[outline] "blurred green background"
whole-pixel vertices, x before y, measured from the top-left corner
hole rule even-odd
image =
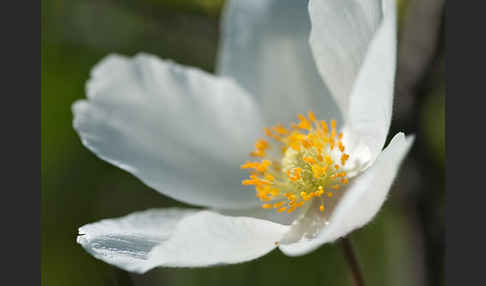
[[[42,285],[50,286],[65,285],[319,285],[353,285],[339,244],[326,244],[311,254],[297,258],[287,257],[277,251],[255,261],[237,265],[198,269],[182,269],[158,268],[144,275],[130,274],[97,260],[85,252],[75,241],[79,226],[104,218],[120,216],[138,210],[182,204],[160,195],[144,185],[131,175],[99,159],[82,146],[72,127],[71,103],[84,97],[84,86],[92,66],[109,53],[115,52],[130,55],[143,51],[174,60],[185,65],[197,66],[209,71],[214,69],[219,33],[219,21],[223,0],[42,0],[42,104],[41,108],[42,152],[42,255],[41,259]],[[411,95],[397,92],[391,134],[401,131],[417,134],[416,143],[404,164],[384,207],[374,221],[352,234],[368,285],[443,285],[444,231],[443,215],[445,147],[444,143],[445,117],[445,87],[443,73],[443,44],[439,43],[434,59]],[[405,25],[410,1],[402,0],[400,4],[400,25]]]

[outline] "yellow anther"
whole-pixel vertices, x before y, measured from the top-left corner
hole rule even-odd
[[[292,194],[288,196],[288,199],[290,203],[292,203],[296,201],[297,199],[298,198],[294,195]]]
[[[321,204],[319,209],[320,209],[321,212],[324,212],[324,208],[325,210],[324,205]]]
[[[272,161],[264,160],[261,163],[257,162],[248,162],[243,165],[240,166],[241,169],[246,169],[251,168],[256,170],[259,172],[265,172],[269,165],[270,166]]]
[[[267,209],[272,208],[272,205],[270,204],[264,204],[263,203],[262,208]]]
[[[251,162],[247,162],[239,167],[242,169],[253,168],[254,168],[255,164],[256,163]]]
[[[311,147],[312,147],[311,141],[310,143],[308,140],[302,140],[302,142],[301,142],[304,148],[309,149]]]
[[[317,163],[316,162],[316,160],[314,158],[310,157],[304,157],[303,160],[308,163],[311,164]]]
[[[261,164],[260,162],[260,167],[266,168],[271,165],[271,161],[267,160],[262,160]]]
[[[265,194],[258,193],[257,196],[260,200],[264,201],[268,201],[272,199],[270,198]]]
[[[325,121],[321,121],[321,124],[324,135],[328,133],[329,131],[327,123]]]
[[[268,128],[264,128],[264,131],[267,136],[273,138],[273,135],[270,129]]]
[[[349,182],[348,178],[342,178],[341,181],[342,184],[348,184]]]
[[[279,213],[284,211],[288,208],[287,207],[283,207],[277,210],[278,213],[279,211]]]
[[[257,141],[255,145],[255,148],[258,150],[264,150],[268,148],[269,147],[269,143],[266,141],[262,139],[261,139],[257,140]]]
[[[299,142],[306,139],[308,137],[303,134],[296,132],[295,132],[291,134],[288,139],[292,142]]]
[[[295,211],[296,207],[297,208],[295,204],[294,206],[293,206],[288,209],[288,213],[293,213],[291,212]]]
[[[257,183],[253,180],[250,180],[246,179],[248,180],[243,180],[242,183],[244,185],[254,185]]]
[[[273,206],[273,208],[279,208],[283,206],[285,202],[283,201],[281,202],[275,203]]]
[[[333,185],[332,188],[336,190],[339,189],[339,185]]]
[[[311,124],[304,115],[300,114],[299,113],[298,117],[300,121],[298,125],[297,124],[298,128],[309,130],[311,129]]]
[[[285,135],[289,134],[289,131],[281,124],[279,124],[271,128],[275,131],[275,132],[281,134],[281,135]]]
[[[328,197],[332,197],[333,195],[333,193],[329,192],[327,194]]]
[[[339,141],[338,144],[339,150],[342,152],[344,152],[345,148],[341,141]]]
[[[331,120],[331,137],[333,140],[336,136],[336,122],[335,120]]]
[[[296,181],[300,179],[301,177],[301,173],[302,169],[300,168],[295,168],[291,171],[293,171],[293,176],[290,171],[291,170],[287,170],[286,173],[288,177],[291,181]]]
[[[344,153],[343,155],[342,153],[341,160],[341,165],[342,165],[344,166],[346,162],[349,158],[349,155]]]
[[[317,121],[316,120],[314,113],[311,111],[309,111],[308,114],[309,119],[313,122]]]

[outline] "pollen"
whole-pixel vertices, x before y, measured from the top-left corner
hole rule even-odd
[[[310,206],[312,201],[317,199],[321,213],[325,211],[324,202],[334,195],[329,191],[342,192],[342,188],[350,182],[344,167],[350,156],[345,152],[346,148],[342,140],[344,134],[338,133],[336,120],[332,120],[328,123],[322,120],[318,120],[313,112],[309,111],[306,116],[299,114],[297,123],[291,123],[289,127],[279,124],[264,129],[265,139],[258,139],[250,155],[258,160],[248,161],[240,166],[241,169],[246,169],[250,172],[249,179],[243,180],[241,184],[255,188],[257,198],[263,202],[262,208],[275,211],[280,213],[284,212],[291,213],[300,208]]]

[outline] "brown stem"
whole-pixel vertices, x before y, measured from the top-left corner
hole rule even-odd
[[[351,271],[353,278],[355,282],[355,285],[359,286],[363,286],[365,285],[363,276],[360,265],[357,259],[356,254],[352,245],[351,241],[348,237],[344,237],[346,238],[341,239],[341,243],[344,253],[347,262]]]

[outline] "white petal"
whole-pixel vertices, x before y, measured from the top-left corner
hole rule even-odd
[[[327,88],[320,78],[311,53],[308,41],[310,30],[310,23],[306,0],[232,0],[227,2],[222,19],[222,36],[217,69],[218,73],[235,78],[238,82],[255,96],[263,108],[266,122],[272,125],[278,123],[287,124],[292,121],[296,121],[296,115],[312,109],[318,118],[327,120],[331,118],[341,120],[339,111]]]
[[[398,171],[400,164],[413,143],[414,137],[412,136],[405,137],[403,133],[400,133],[395,136],[387,147],[378,157],[374,164],[361,175],[355,178],[347,190],[343,193],[341,198],[335,207],[330,216],[320,213],[317,207],[310,209],[304,220],[300,223],[295,224],[285,240],[285,245],[283,240],[280,249],[286,254],[292,256],[303,255],[315,249],[325,243],[333,241],[368,223],[377,213],[386,199],[389,190]]]
[[[343,135],[342,141],[346,151],[350,156],[343,168],[344,171],[346,171],[348,177],[351,178],[359,174],[372,164],[375,158],[373,158],[369,147],[364,140],[351,130],[349,126],[345,126],[341,131]],[[339,159],[342,153],[338,153],[338,157]]]
[[[154,209],[138,212],[122,217],[114,219],[106,219],[98,222],[85,225],[79,228],[79,235],[76,241],[83,246],[88,252],[97,258],[126,270],[139,272],[143,271],[146,267],[149,255],[154,247],[168,240],[172,235],[177,225],[185,217],[197,213],[197,210],[171,208],[169,209]]]
[[[309,41],[319,72],[335,98],[345,117],[348,113],[349,96],[355,80],[366,55],[370,43],[382,19],[382,13],[381,0],[310,0],[308,7],[312,26]]]
[[[212,210],[224,215],[231,216],[238,216],[251,217],[255,218],[269,221],[284,225],[291,225],[296,219],[302,215],[303,208],[297,208],[294,212],[290,213],[287,212],[279,213],[274,210],[264,209],[260,206],[257,207],[244,209],[220,210]]]
[[[94,68],[87,86],[87,100],[78,101],[73,105],[74,127],[79,134],[84,145],[103,159],[131,173],[156,190],[168,196],[187,203],[213,207],[238,208],[255,206],[258,202],[253,193],[240,184],[247,175],[245,171],[239,169],[240,164],[246,160],[263,125],[259,112],[252,98],[231,79],[215,77],[198,69],[184,67],[169,61],[164,61],[149,55],[141,54],[133,58],[114,55],[107,57]]]
[[[396,8],[394,0],[383,0],[384,10],[384,19],[375,36],[369,46],[367,55],[357,78],[351,94],[347,122],[352,132],[369,146],[373,161],[383,148],[389,130],[392,114],[392,110],[394,90],[394,83],[396,68]]]
[[[97,258],[126,270],[142,273],[158,266],[173,267],[199,267],[243,262],[257,258],[274,249],[288,227],[263,220],[253,218],[224,216],[215,212],[172,209],[152,210],[132,214],[122,218],[105,220],[81,227],[78,242],[89,252]]]

